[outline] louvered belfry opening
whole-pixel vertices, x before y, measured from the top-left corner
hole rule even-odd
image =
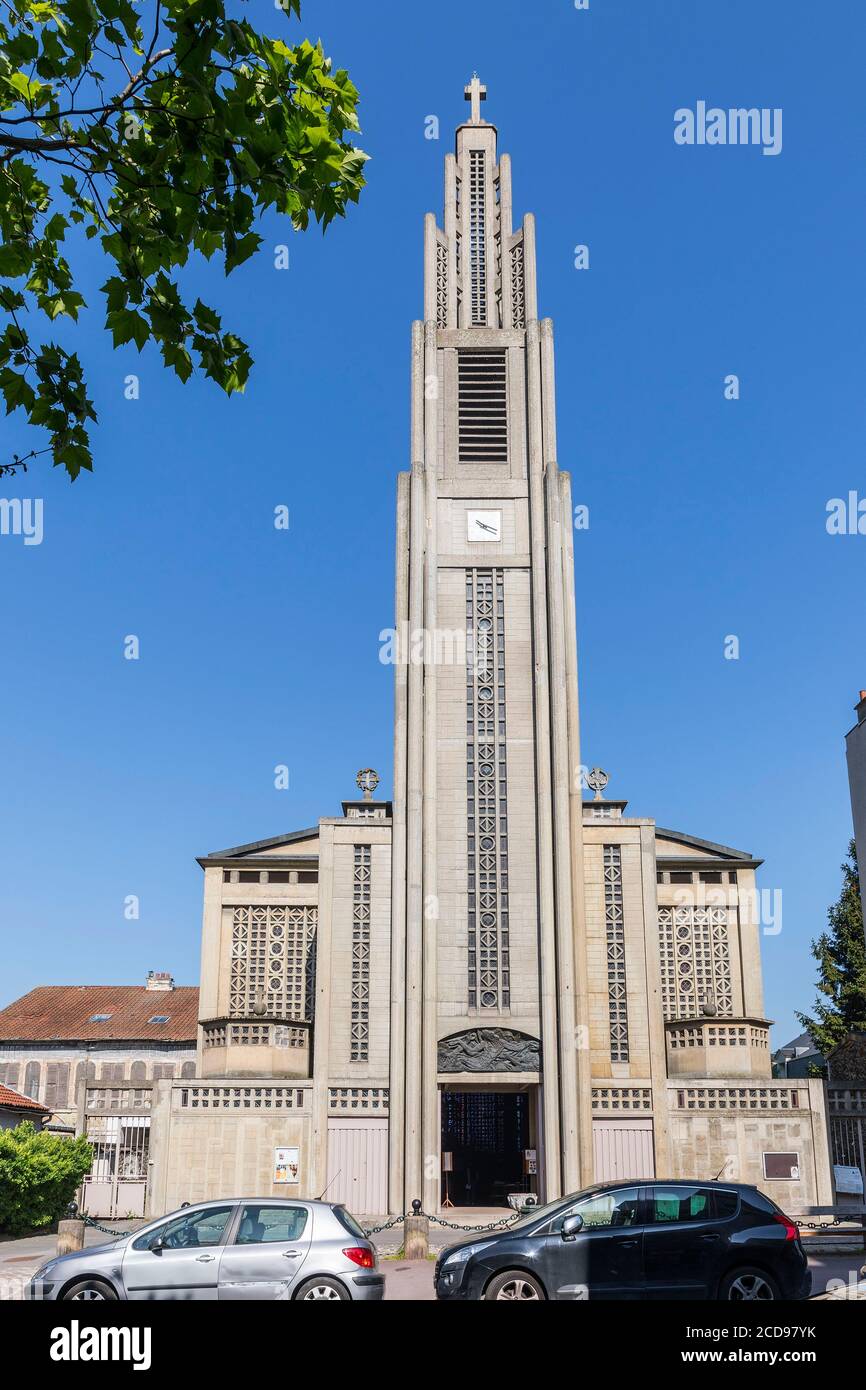
[[[486,218],[485,155],[483,150],[471,150],[470,156],[469,219],[470,242],[471,314],[472,325],[484,326],[487,321],[486,251]]]
[[[508,450],[506,352],[502,350],[473,350],[458,350],[458,456],[461,464],[508,464]]]

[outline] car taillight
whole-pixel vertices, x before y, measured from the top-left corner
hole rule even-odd
[[[342,1253],[355,1264],[363,1268],[371,1269],[375,1267],[375,1256],[373,1250],[369,1247],[356,1247],[345,1248]]]
[[[792,1222],[784,1213],[779,1213],[774,1216],[774,1220],[779,1224],[783,1225],[786,1233],[785,1237],[786,1241],[797,1240],[799,1233],[797,1225]]]

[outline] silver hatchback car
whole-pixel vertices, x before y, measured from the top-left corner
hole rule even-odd
[[[320,1201],[264,1198],[216,1200],[189,1206],[112,1241],[50,1260],[36,1272],[29,1287],[30,1299],[89,1300],[382,1300],[385,1285],[374,1247],[345,1207]]]

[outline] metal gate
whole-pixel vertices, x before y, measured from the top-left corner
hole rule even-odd
[[[651,1179],[655,1177],[653,1130],[653,1122],[651,1118],[620,1120],[593,1119],[594,1178],[596,1182],[634,1178]]]
[[[866,1088],[828,1088],[827,1095],[828,1100],[831,1158],[833,1165],[860,1169],[866,1190]]]
[[[352,1214],[381,1215],[387,1214],[388,1120],[384,1118],[340,1118],[328,1119],[328,1200],[344,1203]]]
[[[145,1210],[150,1130],[150,1116],[134,1115],[88,1115],[86,1123],[86,1136],[93,1149],[93,1162],[90,1175],[83,1180],[82,1208],[93,1218],[112,1218],[143,1217]]]

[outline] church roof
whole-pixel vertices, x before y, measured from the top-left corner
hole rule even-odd
[[[200,858],[196,861],[203,866],[209,863],[217,864],[225,860],[252,857],[265,852],[272,853],[275,849],[286,846],[288,855],[291,855],[291,845],[318,838],[319,830],[317,826],[286,833],[280,835],[214,852]]]
[[[708,841],[676,830],[666,829],[656,826],[656,839],[668,841],[683,846],[684,850],[688,850],[692,859],[696,851],[704,851],[707,857],[734,861],[746,867],[758,868],[764,861],[755,858],[747,852],[714,842]],[[676,854],[656,856],[660,858],[678,858]]]
[[[170,990],[156,990],[130,985],[62,985],[37,987],[0,1011],[0,1041],[41,1042],[102,1041],[106,1043],[150,1041],[195,1044],[197,1032],[199,990],[195,987],[176,987]]]

